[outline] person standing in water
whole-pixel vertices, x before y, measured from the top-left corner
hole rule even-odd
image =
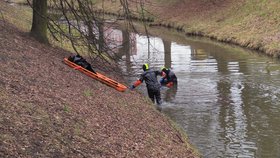
[[[161,86],[156,77],[161,75],[161,72],[159,71],[154,71],[150,69],[148,64],[144,64],[142,67],[143,71],[144,71],[141,75],[139,79],[132,85],[130,87],[131,91],[132,90],[138,86],[144,81],[145,81],[149,97],[152,101],[154,103],[156,98],[156,103],[159,105],[161,105],[162,101],[161,102],[161,97],[160,88]]]
[[[160,81],[161,85],[163,85],[169,87],[169,88],[177,86],[177,78],[174,72],[169,69],[165,67],[164,66],[161,70],[161,75],[163,76]]]

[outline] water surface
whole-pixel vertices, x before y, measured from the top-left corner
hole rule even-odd
[[[280,96],[280,64],[278,60],[256,54],[257,53],[224,44],[220,44],[201,39],[187,38],[183,36],[165,33],[160,36],[149,36],[150,44],[149,46],[146,35],[132,34],[126,36],[134,39],[134,42],[129,42],[123,47],[118,50],[122,60],[123,71],[132,74],[129,79],[132,84],[142,72],[141,67],[143,63],[149,63],[151,68],[159,70],[163,66],[170,67],[176,74],[178,78],[178,89],[172,89],[162,88],[162,97],[164,101],[162,106],[163,112],[182,127],[188,135],[192,144],[202,153],[203,157],[215,158],[220,157],[242,157],[275,158],[280,157],[280,104],[279,100]],[[147,95],[144,83],[136,89]],[[124,35],[128,33],[122,32],[122,40],[127,42]]]

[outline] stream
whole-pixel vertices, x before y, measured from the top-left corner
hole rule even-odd
[[[161,88],[161,94],[163,101],[162,112],[168,116],[182,128],[187,134],[192,145],[197,148],[203,157],[212,158],[224,157],[273,158],[280,157],[280,88],[280,61],[251,51],[234,46],[223,44],[200,38],[189,38],[181,34],[167,31],[149,36],[150,45],[149,46],[147,36],[139,34],[133,34],[118,30],[114,34],[118,34],[119,42],[123,42],[124,46],[118,49],[123,72],[131,75],[127,78],[131,84],[137,80],[142,71],[142,64],[149,63],[151,68],[158,70],[163,66],[168,67],[177,74],[178,82],[178,89]],[[145,82],[135,89],[147,96]],[[132,42],[127,42],[128,37]]]

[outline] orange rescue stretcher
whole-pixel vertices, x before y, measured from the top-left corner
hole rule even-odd
[[[94,73],[80,66],[75,63],[70,61],[66,58],[64,58],[64,62],[69,66],[75,69],[80,71],[88,76],[93,78],[111,87],[112,87],[121,92],[124,92],[127,88],[128,87],[115,81],[107,77],[106,76],[99,73],[98,72]]]

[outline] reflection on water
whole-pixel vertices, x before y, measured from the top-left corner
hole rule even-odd
[[[151,43],[150,52],[148,52],[148,42],[146,36],[135,35],[136,43],[125,45],[134,49],[123,47],[119,49],[123,62],[121,63],[123,67],[123,71],[135,74],[128,79],[132,82],[137,79],[142,70],[140,68],[143,63],[148,63],[155,69],[159,69],[163,66],[170,67],[176,74],[178,78],[178,87],[172,89],[162,88],[162,97],[164,101],[163,108],[163,112],[169,116],[183,128],[187,133],[191,141],[198,149],[204,157],[214,158],[219,157],[269,157],[273,158],[280,157],[280,105],[279,101],[280,95],[280,65],[278,62],[266,57],[261,57],[257,55],[237,48],[226,46],[220,46],[201,41],[198,42],[190,39],[186,39],[177,41],[177,37],[170,37],[169,40],[156,37],[150,37]],[[146,94],[145,84],[140,85],[140,91]],[[126,31],[123,36],[123,40],[130,38]]]

